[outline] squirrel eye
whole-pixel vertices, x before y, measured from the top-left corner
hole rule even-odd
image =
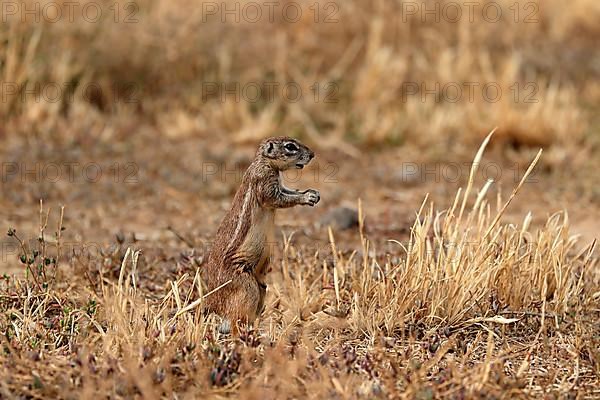
[[[293,151],[297,151],[298,149],[298,148],[295,144],[291,143],[287,143],[285,146],[286,150]]]

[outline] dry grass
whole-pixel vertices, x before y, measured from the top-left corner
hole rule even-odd
[[[33,95],[9,95],[0,107],[0,112],[15,122],[14,129],[20,130],[24,123],[29,127],[25,132],[52,135],[61,130],[99,130],[108,138],[120,131],[109,118],[115,114],[134,121],[140,116],[170,136],[227,133],[239,140],[254,140],[282,130],[338,147],[340,138],[360,143],[407,142],[429,145],[454,143],[451,139],[438,140],[442,135],[475,145],[482,139],[477,133],[499,125],[498,135],[513,143],[536,146],[554,144],[576,148],[593,122],[588,108],[598,104],[599,89],[593,54],[600,10],[595,0],[572,1],[517,2],[520,13],[515,17],[515,1],[500,1],[503,18],[498,22],[486,22],[480,4],[471,22],[467,8],[458,22],[452,22],[449,12],[422,22],[422,14],[408,15],[399,3],[361,1],[336,3],[335,23],[315,23],[310,1],[297,2],[305,12],[297,23],[286,22],[278,12],[272,22],[258,23],[221,21],[221,14],[207,17],[202,7],[183,0],[169,1],[136,1],[135,23],[127,23],[126,11],[116,21],[109,1],[100,1],[104,14],[97,23],[86,22],[78,12],[73,22],[48,23],[52,15],[38,23],[11,15],[1,27],[0,74],[2,80],[19,86],[40,84],[43,92],[51,82],[68,85],[57,102],[35,101]],[[278,89],[271,102],[265,89],[259,101],[221,101],[219,96],[203,96],[205,84],[231,85],[296,82],[302,89],[302,100],[291,101]],[[461,86],[463,94],[457,102],[433,95],[412,94],[413,84],[431,91],[448,84]],[[503,90],[498,101],[485,100],[482,86],[492,83]],[[318,102],[311,87],[317,82],[322,86]],[[471,100],[466,82],[479,85]],[[328,3],[320,4],[322,19]],[[38,1],[24,1],[30,9]],[[324,101],[328,93],[334,102]],[[452,89],[445,95],[454,97]]]
[[[70,266],[51,261],[60,244],[47,240],[47,213],[40,209],[40,252],[24,246],[26,264],[51,259],[25,278],[7,276],[2,284],[2,376],[0,390],[7,399],[19,394],[34,398],[74,398],[106,395],[112,398],[171,398],[173,391],[180,398],[237,395],[243,398],[325,398],[445,398],[559,396],[573,394],[588,399],[598,395],[600,364],[598,319],[600,277],[594,252],[595,243],[584,245],[570,234],[567,214],[551,216],[545,225],[533,230],[529,214],[520,225],[503,224],[502,215],[538,159],[539,155],[509,198],[488,199],[489,183],[477,190],[472,177],[465,190],[459,190],[452,208],[439,212],[425,200],[414,221],[408,243],[396,242],[398,253],[382,253],[363,231],[364,212],[357,234],[361,244],[349,253],[338,250],[335,233],[329,230],[329,251],[313,252],[314,247],[295,244],[293,237],[285,239],[272,275],[265,312],[258,327],[238,340],[218,336],[213,316],[205,320],[197,310],[180,311],[204,294],[194,259],[184,256],[172,261],[178,268],[170,272],[151,262],[140,263],[140,253],[125,243],[96,255],[70,257]],[[471,177],[476,175],[487,139],[475,158]],[[55,237],[62,231],[58,224]]]

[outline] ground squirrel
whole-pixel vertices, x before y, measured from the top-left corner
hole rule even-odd
[[[262,311],[266,292],[265,277],[268,269],[274,237],[274,219],[276,209],[304,205],[314,206],[320,199],[320,193],[313,189],[302,191],[293,190],[283,187],[281,180],[281,172],[293,168],[303,168],[314,156],[314,152],[297,140],[287,137],[273,137],[265,140],[260,144],[255,157],[243,176],[241,185],[236,193],[231,207],[219,226],[203,272],[205,282],[209,291],[224,286],[205,298],[205,311],[216,313],[223,317],[236,333],[238,323],[246,324],[253,323]]]

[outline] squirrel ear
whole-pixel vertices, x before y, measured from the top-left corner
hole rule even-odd
[[[273,143],[271,142],[264,148],[263,155],[267,157],[271,157],[273,153],[274,147]]]

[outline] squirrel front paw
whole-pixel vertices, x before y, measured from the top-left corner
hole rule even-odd
[[[317,190],[311,189],[309,189],[303,192],[303,200],[302,204],[313,206],[317,204],[320,200],[320,194]]]

